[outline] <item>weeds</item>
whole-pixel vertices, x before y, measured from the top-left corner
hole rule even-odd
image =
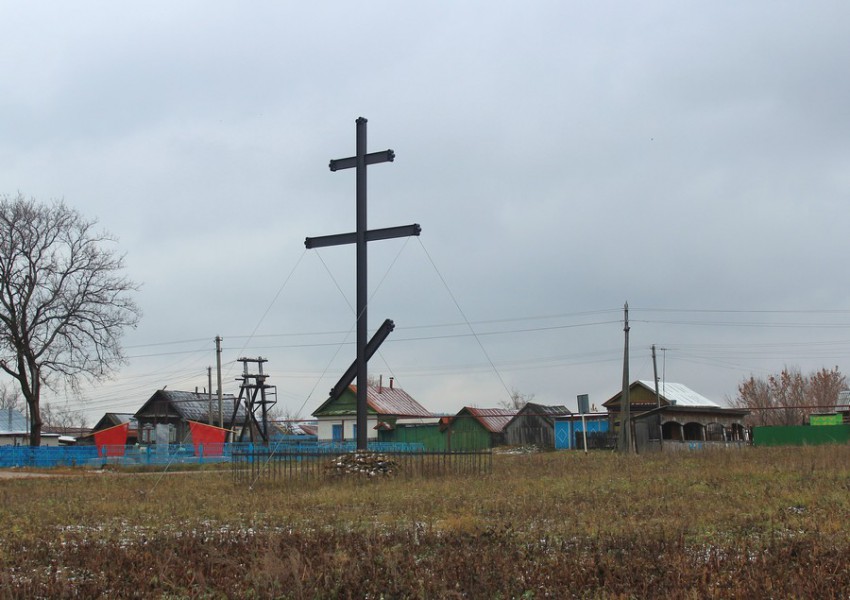
[[[850,460],[850,446],[779,448],[624,458],[611,454],[550,453],[495,456],[492,476],[479,478],[397,479],[368,482],[281,482],[248,491],[234,486],[227,472],[209,471],[163,476],[88,472],[48,479],[6,480],[0,484],[0,598],[90,598],[151,597],[180,598],[443,598],[634,598],[839,597],[850,591],[850,571],[843,566],[850,547]]]

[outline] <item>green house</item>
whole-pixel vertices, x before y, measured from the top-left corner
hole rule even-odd
[[[504,444],[504,428],[518,411],[509,409],[464,407],[451,420],[450,426],[445,432],[447,449],[459,451],[481,450]]]

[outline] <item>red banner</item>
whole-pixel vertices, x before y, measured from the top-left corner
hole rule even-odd
[[[201,445],[204,457],[221,456],[223,453],[226,436],[228,430],[223,428],[193,421],[189,421],[192,438],[196,456],[201,456]]]
[[[98,431],[94,433],[95,442],[99,456],[124,456],[129,428],[129,423],[122,424]]]

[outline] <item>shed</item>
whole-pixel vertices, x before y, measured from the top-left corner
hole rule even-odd
[[[518,411],[513,409],[464,407],[452,418],[446,434],[447,438],[447,446],[449,450],[479,450],[505,444],[504,428]]]
[[[555,419],[559,417],[568,416],[572,414],[568,407],[561,405],[549,406],[529,402],[517,412],[504,427],[504,435],[505,443],[510,446],[523,446],[532,445],[542,449],[552,449],[556,448],[555,439]]]

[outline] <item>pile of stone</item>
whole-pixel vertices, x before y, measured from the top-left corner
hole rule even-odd
[[[340,455],[330,461],[325,468],[327,474],[334,477],[362,477],[366,478],[379,477],[391,477],[399,473],[399,464],[385,454],[365,451],[356,451],[356,452]]]

